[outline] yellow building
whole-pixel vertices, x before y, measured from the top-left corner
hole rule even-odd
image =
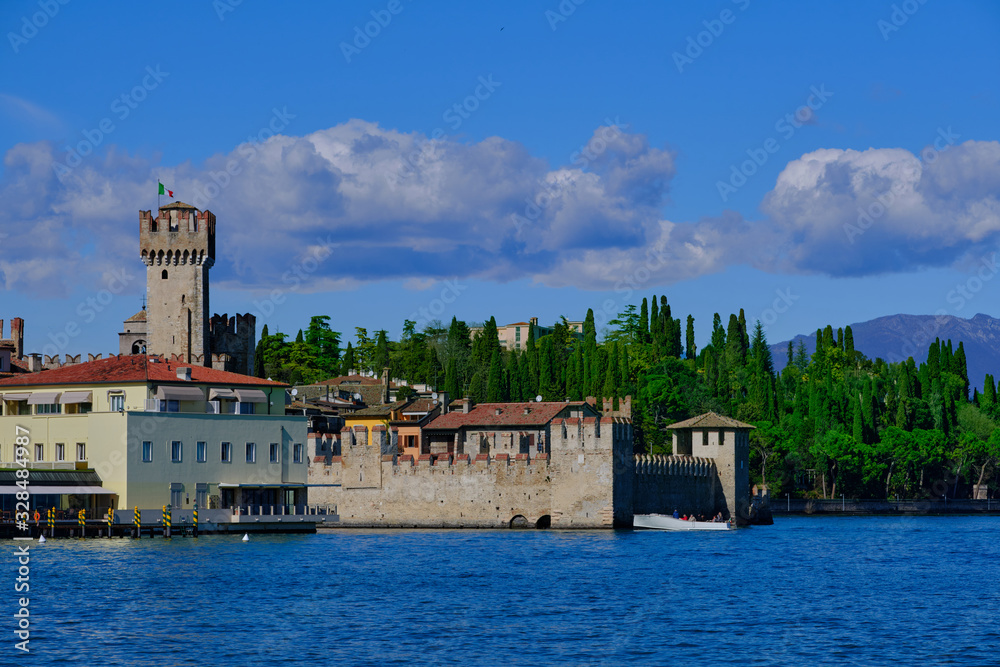
[[[390,422],[402,419],[402,409],[410,404],[410,399],[382,405],[369,407],[344,415],[346,428],[352,429],[356,426],[361,426],[367,428],[367,444],[372,446],[373,428],[379,425],[389,428]]]
[[[306,504],[306,417],[285,415],[285,384],[244,375],[140,355],[123,355],[0,380],[0,469],[21,468],[18,458],[24,458],[37,483],[29,484],[33,499],[44,496],[47,506],[76,507],[98,510],[106,509],[157,508],[169,504],[177,508],[224,508],[236,505]],[[97,473],[101,486],[72,484],[72,471]],[[5,512],[15,497],[3,486],[0,497]],[[71,484],[53,484],[60,475]]]

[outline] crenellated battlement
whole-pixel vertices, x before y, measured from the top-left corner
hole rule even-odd
[[[216,220],[214,214],[209,211],[200,212],[193,207],[178,202],[161,208],[156,218],[152,217],[151,211],[140,211],[140,255],[146,266],[161,265],[181,265],[188,264],[209,267],[215,263],[215,230]]]
[[[81,358],[81,354],[76,355],[66,354],[61,357],[58,355],[42,355],[31,355],[39,358],[42,370],[50,370],[82,363]],[[87,362],[101,360],[103,356],[101,353],[95,354],[87,353]],[[111,359],[130,355],[122,355],[110,353],[104,358]]]
[[[636,474],[644,476],[678,476],[701,477],[714,477],[718,474],[714,459],[687,456],[669,455],[649,455],[641,454],[634,457]]]
[[[0,346],[9,347],[12,351],[12,355],[14,359],[20,359],[24,356],[23,349],[24,323],[23,318],[15,317],[10,320],[11,337],[8,339],[4,339],[4,320],[0,319]]]
[[[221,315],[215,314],[209,319],[209,328],[212,335],[229,334],[238,335],[248,331],[252,333],[255,331],[255,327],[256,319],[254,315],[249,313],[243,314],[236,314],[230,318],[226,312]]]

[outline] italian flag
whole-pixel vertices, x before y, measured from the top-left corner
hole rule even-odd
[[[167,194],[166,195],[172,198],[174,197],[173,191],[166,189],[164,185],[158,182],[158,194],[161,195]]]

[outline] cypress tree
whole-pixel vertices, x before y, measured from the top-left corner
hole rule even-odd
[[[611,345],[610,347],[608,364],[607,365],[601,395],[604,398],[613,398],[617,396],[618,362],[618,357],[617,346]]]
[[[538,393],[540,380],[539,375],[539,366],[538,351],[536,347],[534,325],[529,323],[528,337],[526,345],[526,353],[529,382],[523,388],[533,397]],[[588,315],[592,317],[592,311],[588,311]]]
[[[618,370],[619,372],[618,389],[621,390],[630,385],[630,366],[627,348],[620,340],[617,345]]]
[[[852,400],[853,406],[853,413],[852,436],[856,443],[860,444],[864,444],[864,423],[861,402],[857,399]]]
[[[375,354],[374,357],[374,371],[380,375],[382,370],[390,366],[390,355],[387,334],[386,330],[379,330],[377,333]]]
[[[642,342],[646,342],[650,339],[649,330],[649,312],[647,299],[644,297],[641,304],[639,319],[639,335]]]
[[[350,340],[344,354],[341,370],[341,374],[346,376],[350,374],[351,370],[353,370],[355,366],[355,356],[353,347]]]
[[[980,396],[979,406],[989,414],[997,404],[997,388],[992,374],[985,374],[983,392]]]
[[[567,392],[572,401],[579,401],[584,399],[584,385],[583,381],[584,373],[584,360],[581,346],[578,343],[574,348],[572,360],[573,378],[573,383],[568,383]]]
[[[651,301],[650,320],[650,329],[651,339],[654,330],[659,318],[659,308],[656,295],[654,294]]]
[[[254,376],[260,378],[265,378],[266,376],[264,357],[264,340],[269,336],[267,324],[264,324],[262,328],[260,341],[258,343],[255,349],[254,360]]]
[[[458,399],[463,397],[458,378],[457,363],[457,359],[453,357],[448,361],[445,379],[445,390],[451,399]]]
[[[522,400],[527,401],[532,401],[536,395],[536,391],[532,387],[532,378],[528,362],[526,356],[521,356],[518,363],[520,374],[520,388]]]
[[[693,316],[689,314],[687,317],[686,338],[686,350],[685,359],[692,360],[696,358],[695,332],[694,327],[694,320]]]
[[[849,325],[844,328],[844,349],[849,355],[853,355],[854,351],[855,351],[853,333],[851,328]]]
[[[519,361],[519,356],[516,352],[511,351],[508,357],[507,369],[509,377],[509,401],[518,402],[525,400],[522,390],[521,381],[521,374]]]
[[[299,329],[295,339],[296,344],[297,343],[303,343],[304,339],[303,330]]]
[[[966,354],[964,348],[964,343],[960,341],[953,357],[953,366],[955,374],[959,376],[963,382],[962,393],[963,400],[968,400],[968,395],[970,384],[968,375]]]
[[[542,339],[540,346],[539,359],[540,372],[539,385],[539,392],[545,401],[555,401],[562,400],[558,395],[558,388],[554,381],[555,371],[551,346],[551,336],[547,336]]]
[[[491,403],[502,402],[503,398],[501,370],[499,351],[494,350],[490,361],[487,386],[486,401]]]

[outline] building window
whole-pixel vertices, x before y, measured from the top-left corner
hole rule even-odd
[[[65,445],[62,443],[56,443],[55,448],[55,461],[65,461]]]
[[[168,273],[166,269],[163,269],[161,273],[161,279],[167,279],[168,277]]]
[[[124,408],[124,394],[114,394],[109,396],[110,411],[122,411]]]
[[[86,447],[85,443],[77,443],[76,448],[77,446],[77,461],[86,461]]]
[[[238,405],[238,414],[248,414],[250,415],[255,414],[255,403],[239,402]]]
[[[61,405],[57,404],[37,404],[36,407],[36,414],[59,414]]]
[[[221,442],[221,461],[226,463],[230,463],[232,459],[232,448],[231,443],[227,442]]]
[[[293,463],[303,463],[303,452],[301,443],[295,443],[293,446]]]
[[[170,504],[172,508],[178,508],[182,507],[183,499],[183,485],[180,483],[170,483]]]
[[[202,441],[196,442],[196,456],[197,462],[207,462],[207,443]]]
[[[279,443],[270,443],[269,452],[270,453],[269,457],[270,463],[279,463]]]
[[[44,461],[44,444],[35,444],[35,461]]]
[[[179,412],[179,401],[177,400],[168,399],[164,400],[162,398],[159,402],[159,412]]]
[[[207,509],[208,484],[204,483],[196,483],[196,496],[195,501],[197,506],[203,509]]]
[[[246,445],[246,463],[255,463],[256,457],[256,448],[255,443],[249,442]]]
[[[182,441],[171,441],[171,462],[182,462]]]
[[[153,443],[150,441],[142,441],[142,462],[152,462],[152,457]]]

